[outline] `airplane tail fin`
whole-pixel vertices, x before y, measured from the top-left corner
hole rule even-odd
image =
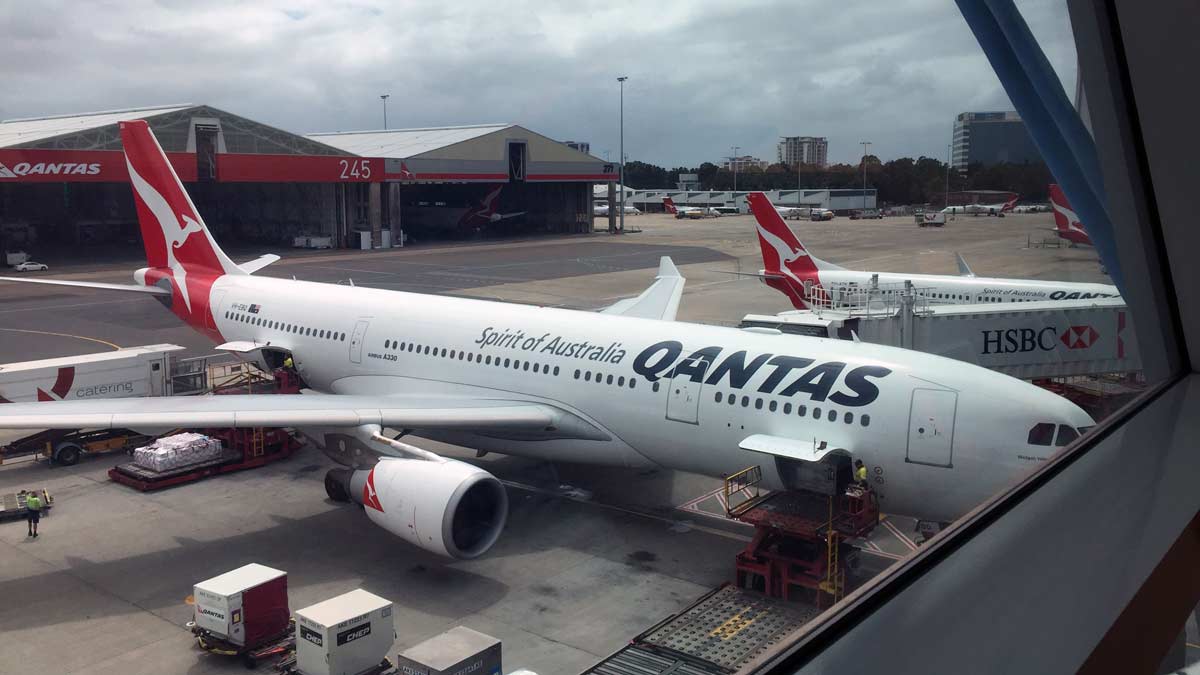
[[[678,211],[673,201],[670,197],[664,197],[663,200],[664,207],[667,213],[673,214],[677,214]]]
[[[757,221],[757,231],[766,271],[770,273],[782,273],[784,266],[795,273],[810,274],[819,270],[836,270],[842,268],[812,256],[784,221],[765,194],[761,192],[753,192],[746,195],[751,210]]]
[[[1016,204],[1019,198],[1018,194],[1011,199],[1007,201],[1003,205],[1000,210],[1001,213],[1012,211]]]
[[[136,208],[147,259],[151,268],[170,268],[186,274],[194,272],[208,275],[246,274],[219,248],[191,200],[157,140],[144,120],[120,121],[120,133],[128,170],[134,191]]]
[[[1066,231],[1070,230],[1070,220],[1064,211],[1073,211],[1065,195],[1057,184],[1049,184],[1049,194],[1055,221],[1056,229],[1060,231]]]

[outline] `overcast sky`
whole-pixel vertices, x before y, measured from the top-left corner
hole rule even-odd
[[[733,147],[773,162],[779,135],[828,136],[831,161],[858,162],[860,139],[874,142],[871,152],[885,159],[926,154],[944,159],[956,113],[1012,107],[952,0],[660,1],[625,4],[608,0],[505,2],[450,1],[256,2],[162,0],[158,2],[0,2],[0,119],[183,102],[204,103],[295,132],[382,128],[381,94],[389,92],[388,119],[391,128],[515,122],[555,138],[591,141],[593,155],[618,157],[618,75],[625,75],[625,146],[628,157],[671,167],[718,160]],[[1018,0],[1019,6],[1072,96],[1076,74],[1074,44],[1063,0]]]

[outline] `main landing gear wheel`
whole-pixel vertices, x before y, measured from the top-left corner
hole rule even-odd
[[[352,500],[347,489],[347,482],[341,474],[346,470],[332,469],[326,473],[324,481],[325,489],[329,498],[338,502],[348,502]]]

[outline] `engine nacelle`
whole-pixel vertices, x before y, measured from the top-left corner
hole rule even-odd
[[[508,502],[506,490],[497,478],[480,468],[455,460],[433,461],[410,459],[383,458],[370,470],[333,469],[326,476],[326,488],[333,499],[350,499],[362,505],[369,519],[391,533],[426,550],[452,558],[469,559],[477,557],[488,551],[498,538],[507,520]]]

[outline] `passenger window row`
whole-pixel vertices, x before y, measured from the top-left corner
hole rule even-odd
[[[758,397],[752,398],[743,394],[740,398],[740,407],[749,408],[752,404],[755,410],[763,410],[765,405],[767,412],[789,415],[793,414],[793,404],[789,402],[780,403],[775,400],[768,400]],[[836,422],[840,419],[844,424],[853,424],[855,420],[855,414],[849,411],[839,414],[838,410],[830,409],[823,412],[822,408],[814,405],[811,409],[811,417],[818,420],[824,419],[830,422]],[[739,397],[734,393],[725,394],[721,392],[716,392],[713,400],[717,403],[725,402],[731,406],[739,405]],[[810,410],[807,405],[795,405],[795,414],[800,417],[809,416]],[[858,419],[861,426],[866,427],[870,425],[871,419],[869,414],[859,414]]]
[[[469,362],[484,365],[491,365],[547,375],[559,376],[560,367],[526,360],[496,357],[474,353],[463,350],[440,348],[388,339],[384,341],[384,350],[393,350]]]
[[[324,329],[301,326],[289,323],[271,320],[261,317],[231,311],[225,313],[225,318],[247,324],[298,335],[334,341],[345,341],[346,337],[345,333]]]
[[[574,379],[578,380],[582,378],[586,382],[592,382],[623,387],[627,385],[631,389],[636,388],[636,378],[621,376],[613,376],[615,375],[576,369],[574,372]],[[658,383],[654,383],[654,391],[658,391]]]

